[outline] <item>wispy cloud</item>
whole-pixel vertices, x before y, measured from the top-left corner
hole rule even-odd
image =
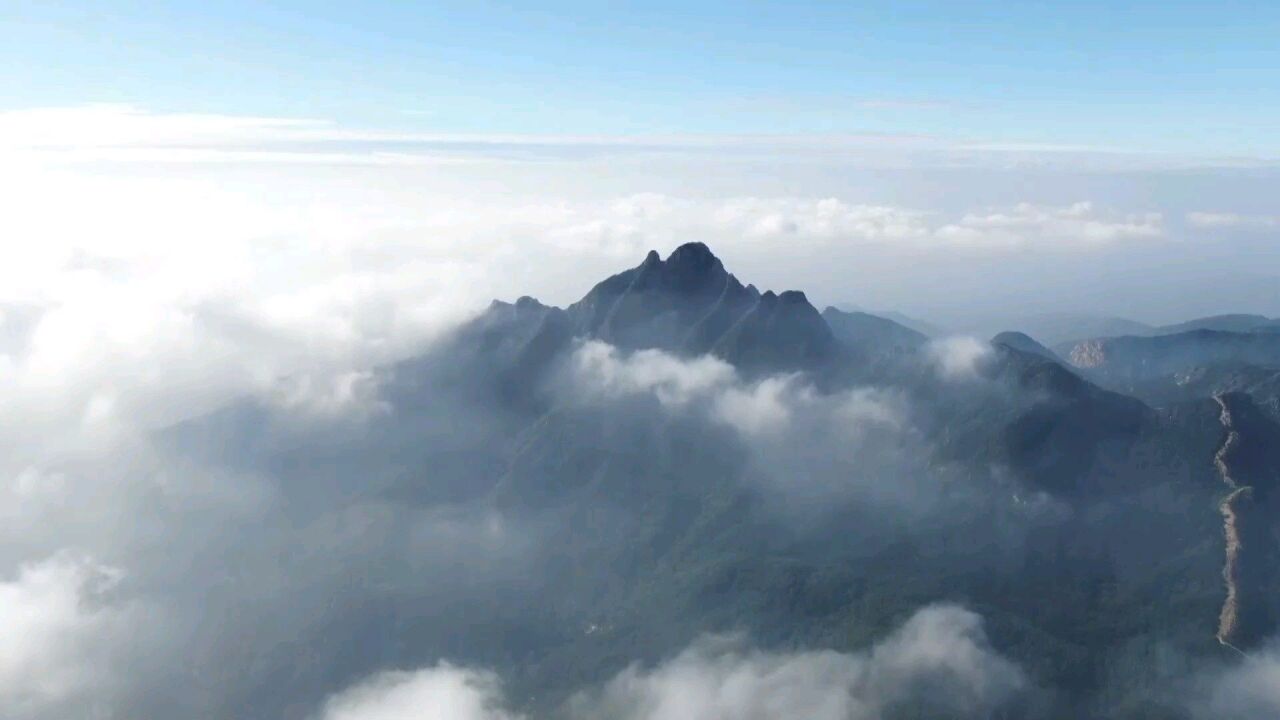
[[[413,164],[478,161],[578,160],[608,154],[654,154],[723,152],[725,156],[830,159],[835,155],[873,166],[965,166],[1006,165],[1012,157],[1023,163],[1041,156],[1084,166],[1115,167],[1121,158],[1125,168],[1221,164],[1223,159],[1136,153],[1125,149],[890,132],[812,133],[789,135],[673,134],[629,135],[440,133],[354,127],[329,119],[154,111],[130,104],[93,104],[0,111],[0,153],[10,156],[34,154],[39,160],[69,162],[205,163],[253,162],[311,164]],[[948,102],[927,99],[852,98],[845,104],[866,110],[932,111],[956,106]],[[404,114],[423,115],[431,111],[410,109]]]
[[[1196,211],[1185,214],[1187,222],[1194,227],[1210,229],[1257,229],[1280,228],[1280,216],[1264,215],[1252,215],[1224,212],[1212,212]]]

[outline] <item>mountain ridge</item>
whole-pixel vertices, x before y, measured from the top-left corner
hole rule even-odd
[[[396,598],[392,622],[374,628],[405,641],[389,651],[346,642],[326,645],[359,675],[388,662],[420,665],[425,652],[397,654],[418,640],[468,663],[498,669],[533,717],[553,717],[567,696],[639,663],[670,657],[704,633],[743,631],[764,648],[814,647],[855,653],[922,604],[951,601],[982,610],[994,646],[1024,668],[1032,685],[1061,691],[1045,699],[1047,718],[1162,718],[1170,665],[1145,662],[1151,647],[1190,658],[1223,659],[1214,628],[1231,602],[1243,622],[1225,629],[1245,650],[1280,612],[1280,578],[1267,570],[1270,552],[1236,554],[1233,596],[1224,581],[1230,543],[1222,501],[1228,489],[1214,462],[1227,430],[1205,381],[1169,401],[1148,402],[1061,360],[1025,334],[998,335],[989,342],[933,340],[882,317],[815,309],[803,292],[760,292],[735,277],[699,243],[610,275],[565,309],[526,297],[494,304],[423,354],[384,369],[379,412],[337,434],[276,441],[269,406],[175,429],[188,445],[210,444],[247,466],[284,475],[281,499],[302,514],[316,493],[350,473],[353,486],[340,489],[357,505],[393,498],[398,512],[464,510],[515,556],[508,575],[478,583],[469,573],[424,595]],[[1273,542],[1273,460],[1265,448],[1280,447],[1280,429],[1241,400],[1231,420],[1243,439],[1220,457],[1257,496],[1233,502],[1241,537],[1254,547]],[[273,673],[272,682],[305,684],[311,677],[306,665]],[[1272,376],[1250,372],[1241,376],[1263,388]]]

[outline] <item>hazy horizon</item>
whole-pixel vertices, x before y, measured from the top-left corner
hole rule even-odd
[[[762,286],[804,289],[821,302],[899,311],[955,326],[989,325],[1016,304],[1018,312],[1116,315],[1156,324],[1231,311],[1280,315],[1280,214],[1273,201],[1280,174],[1280,144],[1267,121],[1280,107],[1275,84],[1277,10],[1250,5],[1077,3],[1040,7],[928,2],[902,8],[752,5],[749,22],[721,3],[605,9],[582,4],[500,8],[448,3],[372,8],[175,4],[160,13],[57,1],[4,12],[0,35],[7,94],[0,101],[0,184],[12,210],[0,218],[0,234],[41,253],[12,253],[8,270],[30,282],[72,266],[123,269],[160,262],[169,273],[185,271],[172,256],[220,254],[198,272],[243,283],[247,267],[219,262],[300,241],[356,274],[383,273],[390,258],[449,273],[461,262],[476,276],[449,300],[475,308],[513,284],[556,304],[578,298],[590,287],[569,264],[600,274],[688,241],[707,241],[741,277]],[[9,282],[8,300],[32,301]]]

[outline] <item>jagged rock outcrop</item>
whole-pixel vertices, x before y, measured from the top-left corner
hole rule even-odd
[[[837,344],[828,325],[802,292],[761,293],[753,286],[744,286],[703,243],[688,243],[677,248],[664,260],[651,251],[639,266],[617,274],[596,285],[584,298],[567,309],[575,331],[582,336],[597,338],[626,349],[656,348],[687,354],[713,353],[729,361],[745,372],[813,369],[835,355]]]
[[[674,250],[665,261],[652,250],[639,266],[613,276],[596,285],[583,299],[567,308],[578,334],[602,339],[624,349],[657,348],[675,351],[704,352],[758,301],[758,292],[745,286],[734,276],[726,271],[721,261],[703,243],[688,243]]]

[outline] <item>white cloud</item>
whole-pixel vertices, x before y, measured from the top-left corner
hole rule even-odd
[[[1214,229],[1236,228],[1253,229],[1280,228],[1280,216],[1254,215],[1247,215],[1232,213],[1195,211],[1187,213],[1185,218],[1189,224],[1197,228]]]
[[[819,418],[819,424],[827,425],[829,419],[848,436],[870,426],[897,430],[903,425],[904,411],[898,398],[884,391],[872,388],[857,388],[834,395],[820,395],[800,373],[785,373],[750,382],[739,377],[731,364],[708,354],[686,359],[660,350],[622,351],[600,340],[584,341],[572,355],[570,385],[588,398],[613,398],[650,393],[669,408],[682,409],[691,406],[706,412],[709,417],[749,436],[768,436],[788,429],[796,415]]]
[[[856,426],[877,425],[893,429],[901,429],[905,423],[905,410],[901,398],[876,388],[856,388],[847,392],[844,397],[838,400],[835,409],[836,415],[847,423]]]
[[[25,716],[91,691],[101,692],[113,669],[110,657],[104,653],[124,618],[110,603],[110,594],[120,578],[120,571],[83,559],[61,554],[21,566],[16,576],[0,582],[0,668],[0,714],[12,718]]]
[[[748,435],[759,435],[780,431],[790,422],[795,406],[812,404],[814,397],[813,391],[794,374],[767,378],[753,384],[740,387],[728,387],[716,398],[714,414],[719,420],[734,427]]]
[[[574,720],[794,720],[881,720],[897,709],[926,709],[957,720],[988,717],[1024,692],[1028,683],[1020,669],[990,648],[978,615],[952,605],[936,605],[919,610],[900,628],[866,653],[846,654],[829,651],[776,653],[750,649],[741,638],[711,637],[700,640],[676,656],[653,667],[631,666],[594,691],[582,692],[570,701],[566,715]],[[325,704],[318,720],[421,720],[439,718],[454,720],[516,720],[494,674],[442,664],[418,671],[384,673],[333,696]]]
[[[934,235],[942,241],[966,245],[1001,247],[1014,247],[1040,243],[1051,243],[1062,247],[1103,245],[1120,241],[1160,238],[1164,235],[1162,214],[1156,213],[1118,214],[1101,212],[1090,202],[1078,202],[1070,205],[1057,207],[1022,203],[1010,208],[967,214],[958,220],[937,228]]]
[[[658,350],[643,350],[627,354],[604,342],[592,340],[582,343],[574,353],[573,360],[577,380],[589,391],[615,397],[641,393],[652,393],[664,404],[677,406],[722,390],[736,380],[736,374],[732,366],[722,360],[708,355],[686,360]]]
[[[663,247],[688,238],[714,238],[716,246],[749,251],[754,248],[805,243],[816,246],[859,245],[888,247],[905,251],[948,250],[963,252],[976,249],[1014,252],[1029,247],[1071,251],[1103,247],[1121,242],[1158,239],[1164,236],[1163,219],[1159,213],[1121,213],[1104,211],[1088,201],[1061,206],[1023,204],[972,212],[950,219],[937,212],[900,207],[851,203],[837,198],[757,197],[685,200],[648,194],[616,201],[610,206],[590,213],[591,221],[578,221],[552,231],[552,237],[561,244],[579,250],[589,247],[603,248],[616,254],[640,254],[646,246]]]
[[[412,672],[391,672],[380,674],[329,699],[317,720],[517,720],[520,716],[501,708],[502,699],[498,678],[489,672],[466,669],[443,663],[437,666]]]
[[[928,354],[934,361],[939,372],[945,377],[955,379],[963,379],[976,377],[984,361],[994,354],[990,344],[969,336],[956,336],[931,341],[927,347]]]
[[[722,229],[755,240],[864,241],[895,242],[928,240],[930,233],[927,214],[917,211],[883,206],[850,204],[835,198],[816,199],[784,198],[747,198],[726,200],[711,210],[714,223]]]
[[[882,389],[859,387],[833,395],[821,395],[800,374],[786,374],[766,378],[753,383],[727,387],[714,400],[714,417],[749,436],[768,436],[787,429],[797,415],[801,415],[820,424],[828,425],[847,440],[870,428],[893,430],[901,430],[905,422],[905,410],[899,397]]]
[[[599,341],[585,342],[574,353],[564,385],[574,398],[592,403],[619,397],[652,396],[667,411],[733,429],[744,441],[750,465],[743,479],[769,493],[778,514],[820,512],[840,499],[876,505],[888,512],[918,512],[936,492],[935,474],[923,471],[927,453],[909,417],[907,398],[897,391],[873,387],[857,387],[834,393],[822,392],[802,373],[784,373],[751,380],[740,377],[729,364],[710,356],[685,358],[654,350],[626,353]],[[974,370],[962,366],[950,370],[958,375]]]
[[[733,640],[710,639],[697,643],[674,658],[653,668],[634,666],[607,683],[601,691],[576,698],[571,715],[579,720],[682,720],[689,718],[733,718],[737,720],[878,720],[905,703],[918,710],[926,707],[942,716],[960,719],[986,717],[1016,696],[1027,684],[1020,670],[989,648],[978,616],[960,608],[945,605],[923,608],[893,634],[866,654],[843,654],[826,651],[771,653],[749,650]]]

